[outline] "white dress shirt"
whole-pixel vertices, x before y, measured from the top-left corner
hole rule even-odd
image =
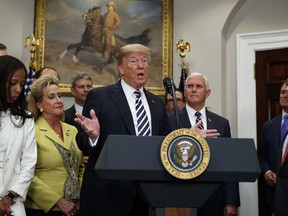
[[[187,104],[186,103],[186,108],[189,118],[191,125],[192,126],[194,126],[196,122],[197,116],[196,118],[195,114],[197,111],[192,108]],[[204,107],[199,111],[201,114],[201,118],[204,129],[205,130],[207,130],[207,119],[205,107]]]
[[[83,108],[83,107],[79,105],[76,103],[75,102],[74,107],[76,111],[76,113],[78,113],[82,114]]]
[[[137,120],[135,103],[136,101],[136,95],[133,93],[138,89],[135,89],[130,86],[122,79],[121,82],[122,87],[131,111],[133,119],[135,131],[137,135],[138,133]],[[144,92],[143,87],[139,89],[141,93],[141,97],[142,103],[146,112],[148,118],[150,129],[150,131],[152,131],[151,116],[151,114],[149,106]]]
[[[135,103],[136,101],[136,95],[133,93],[138,89],[135,89],[130,86],[122,79],[121,80],[121,85],[122,87],[128,103],[132,115],[135,131],[137,136],[138,132],[137,122],[136,111]],[[142,103],[146,112],[148,118],[150,129],[150,135],[152,135],[151,113],[143,88],[143,87],[139,89],[141,93],[141,97]],[[99,133],[99,135],[95,142],[91,142],[93,141],[89,138],[90,142],[89,142],[92,147],[96,146],[97,144],[98,139],[100,135]]]

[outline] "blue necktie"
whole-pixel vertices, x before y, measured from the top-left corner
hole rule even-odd
[[[286,133],[287,133],[288,125],[288,115],[287,113],[284,117],[284,121],[281,127],[281,141],[280,139],[281,143],[285,137]]]
[[[138,130],[138,136],[149,136],[150,134],[150,128],[148,118],[142,102],[141,97],[141,92],[138,90],[137,89],[134,93],[136,96],[136,103],[135,101],[136,110],[137,124]]]
[[[196,112],[195,114],[196,118],[196,125],[201,119],[201,113],[200,112]],[[202,130],[204,129],[203,122],[202,122],[200,126],[198,128]]]

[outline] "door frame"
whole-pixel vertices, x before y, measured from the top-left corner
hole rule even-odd
[[[242,34],[236,34],[236,46],[237,64],[236,68],[237,84],[237,128],[238,138],[254,138],[256,149],[257,147],[257,137],[256,114],[256,91],[255,72],[254,68],[255,62],[255,52],[258,51],[284,48],[288,47],[288,29],[283,30]],[[259,215],[257,206],[258,207],[258,185],[256,181],[255,183],[240,183],[240,197],[245,197],[245,199],[241,199],[241,205],[246,213],[241,214],[242,211],[240,206],[240,215]]]

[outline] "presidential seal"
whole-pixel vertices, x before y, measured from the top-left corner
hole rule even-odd
[[[207,142],[199,133],[195,132],[190,129],[179,129],[172,132],[166,136],[162,143],[160,153],[161,160],[163,165],[168,172],[175,177],[181,179],[191,179],[196,177],[203,173],[207,167],[209,163],[210,157],[210,150]]]

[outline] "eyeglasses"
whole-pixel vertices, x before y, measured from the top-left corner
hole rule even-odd
[[[282,95],[284,95],[288,94],[288,90],[281,90],[280,93]]]
[[[183,101],[183,99],[181,98],[176,98],[177,103],[178,102]],[[168,102],[173,102],[173,98],[171,98],[166,101]]]

